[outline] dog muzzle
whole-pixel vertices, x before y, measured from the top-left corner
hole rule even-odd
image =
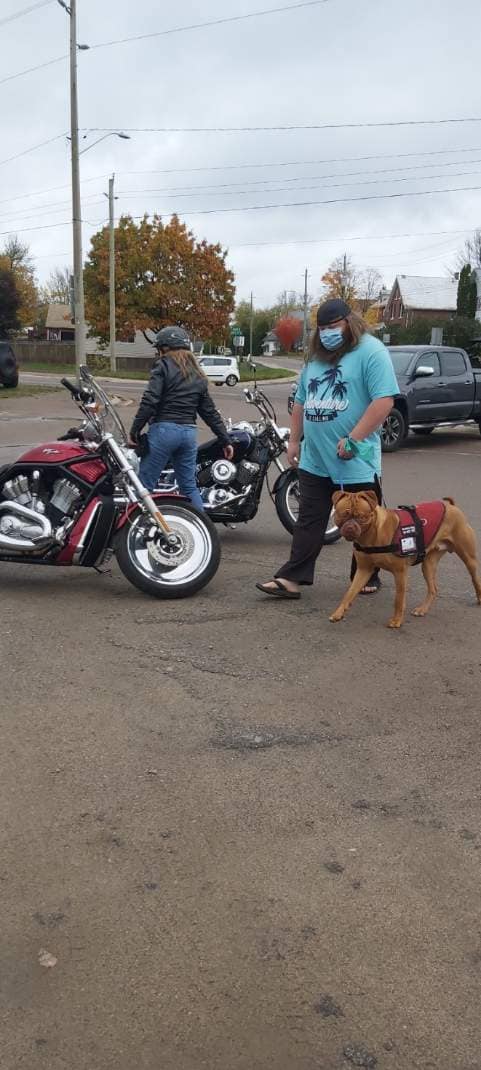
[[[340,528],[340,534],[347,540],[353,542],[361,536],[362,532],[360,524],[354,519],[350,519],[345,521]]]

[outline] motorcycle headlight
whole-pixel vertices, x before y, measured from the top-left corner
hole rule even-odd
[[[287,442],[289,440],[290,434],[290,429],[286,427],[280,427],[279,430],[280,437],[285,441]]]

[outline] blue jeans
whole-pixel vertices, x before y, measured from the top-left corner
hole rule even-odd
[[[196,508],[202,511],[204,507],[196,482],[197,438],[195,426],[179,424],[166,421],[152,424],[148,432],[149,452],[141,462],[139,475],[141,480],[148,490],[152,490],[156,487],[161,473],[170,461],[173,466],[180,493],[189,499]]]

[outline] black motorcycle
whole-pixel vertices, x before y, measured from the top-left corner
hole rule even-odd
[[[234,448],[233,460],[225,460],[222,447],[217,439],[210,440],[199,447],[197,457],[197,481],[207,514],[213,522],[228,525],[248,522],[256,516],[265,482],[274,502],[279,519],[288,532],[292,533],[298,515],[299,491],[297,469],[285,467],[281,459],[286,450],[290,429],[278,426],[276,413],[270,401],[256,385],[253,390],[244,388],[246,403],[256,407],[262,419],[256,422],[227,422],[231,443]],[[176,489],[175,477],[172,469],[167,469],[162,473],[158,486],[159,490],[171,492]],[[339,530],[330,519],[324,540],[327,545],[339,539]],[[271,489],[269,485],[268,471],[273,463],[280,473]]]

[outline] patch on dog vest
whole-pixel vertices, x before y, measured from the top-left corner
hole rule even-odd
[[[433,501],[420,503],[415,506],[401,506],[394,510],[398,518],[398,525],[391,544],[383,547],[366,547],[357,543],[353,544],[358,551],[369,554],[380,554],[392,553],[401,557],[416,556],[416,564],[422,563],[426,554],[426,550],[435,538],[445,516],[445,501]]]

